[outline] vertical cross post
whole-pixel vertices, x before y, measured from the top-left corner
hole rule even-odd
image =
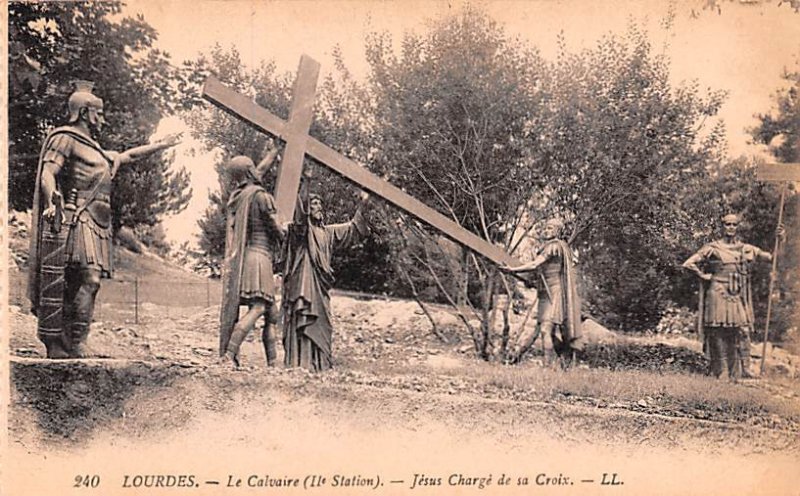
[[[275,197],[278,222],[288,222],[292,220],[296,203],[296,199],[299,188],[309,131],[313,116],[313,108],[320,64],[304,54],[300,61],[297,78],[295,80],[292,93],[292,104],[288,122],[286,124],[285,131],[281,138],[286,141],[286,147],[278,171],[275,192]]]

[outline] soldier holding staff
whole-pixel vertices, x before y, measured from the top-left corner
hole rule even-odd
[[[750,354],[750,334],[754,321],[751,285],[751,267],[757,260],[772,261],[772,254],[739,240],[737,234],[741,218],[735,214],[729,214],[722,217],[723,237],[704,246],[683,263],[683,267],[695,273],[702,281],[699,313],[700,329],[704,337],[704,348],[710,360],[710,374],[719,377],[726,369],[729,378],[752,377],[749,370]],[[783,239],[785,230],[782,225],[778,227],[778,238]]]

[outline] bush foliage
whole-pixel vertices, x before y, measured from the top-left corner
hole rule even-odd
[[[529,259],[543,220],[557,215],[566,221],[568,239],[580,256],[586,311],[608,325],[633,330],[653,328],[672,307],[693,307],[696,282],[679,265],[703,244],[719,236],[719,217],[732,211],[744,214],[743,240],[770,250],[774,237],[778,191],[754,180],[754,160],[726,158],[725,129],[716,116],[726,97],[724,91],[702,90],[695,81],[676,86],[671,80],[668,47],[653,48],[650,34],[632,22],[626,32],[606,35],[591,49],[570,53],[563,38],[555,60],[547,60],[534,48],[512,38],[480,9],[467,7],[433,21],[422,34],[407,33],[396,43],[388,33],[371,33],[364,42],[369,70],[366,80],[353,79],[340,52],[334,49],[335,67],[320,86],[312,135],[355,160],[489,242],[499,244],[523,259]],[[439,239],[436,233],[386,204],[375,202],[370,212],[374,235],[335,259],[341,287],[449,302],[477,316],[482,326],[475,330],[476,348],[487,359],[497,354],[498,339],[507,339],[508,327],[496,336],[495,321],[495,296],[513,294],[515,284],[489,263]],[[285,119],[293,75],[276,73],[274,63],[267,62],[248,72],[235,51],[218,48],[196,63]],[[198,137],[227,156],[244,153],[259,161],[267,137],[215,109],[195,110],[191,121]],[[331,220],[345,220],[354,208],[352,187],[318,166],[314,189],[324,196]],[[204,250],[222,253],[221,208],[227,195],[224,183],[202,222]],[[763,318],[769,267],[759,267],[755,275],[757,313]],[[766,142],[783,132],[776,117],[764,117],[754,136]],[[778,114],[797,119],[796,90],[781,97]],[[787,208],[788,222],[794,222],[795,208]],[[796,205],[796,197],[790,193],[788,205]]]

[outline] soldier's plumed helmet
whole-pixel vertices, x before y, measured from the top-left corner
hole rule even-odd
[[[724,216],[721,219],[723,223],[733,223],[738,224],[741,222],[741,218],[739,215],[731,213]]]
[[[77,121],[80,115],[80,111],[85,108],[98,109],[103,109],[103,101],[92,93],[93,83],[86,81],[75,81],[76,90],[70,96],[68,101],[69,119],[69,124]]]
[[[225,173],[236,183],[244,181],[246,179],[256,179],[256,174],[255,165],[252,159],[246,156],[239,155],[241,156],[236,156],[229,160],[225,166]]]

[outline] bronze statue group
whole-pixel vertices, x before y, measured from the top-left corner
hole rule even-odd
[[[283,267],[282,307],[284,362],[287,367],[301,367],[316,371],[328,370],[332,365],[332,336],[333,332],[329,292],[334,282],[331,258],[334,249],[346,245],[359,235],[365,233],[367,228],[360,205],[350,223],[325,224],[324,207],[321,197],[309,193],[307,181],[302,182],[293,221],[285,225],[278,224],[273,196],[262,185],[263,170],[259,170],[249,157],[237,156],[226,162],[225,171],[233,188],[226,208],[226,243],[223,270],[223,296],[220,333],[220,354],[235,367],[239,366],[240,345],[262,316],[265,321],[262,336],[268,367],[275,364],[276,352],[274,327],[279,312],[275,305],[274,265]],[[273,150],[262,163],[268,165],[276,155]],[[239,320],[240,306],[247,306],[248,312]],[[362,206],[368,197],[362,194]]]
[[[223,268],[223,298],[220,315],[220,355],[223,362],[240,367],[240,345],[263,317],[262,339],[268,366],[276,365],[276,325],[281,319],[285,366],[321,371],[331,368],[333,329],[329,293],[333,285],[332,252],[368,232],[362,208],[369,197],[365,192],[351,222],[326,225],[323,198],[309,192],[308,181],[302,183],[293,220],[283,225],[277,221],[274,199],[261,180],[279,153],[274,147],[258,165],[245,155],[227,160],[225,172],[232,188],[226,208],[226,238]],[[89,83],[80,85],[68,100],[69,123],[50,132],[44,140],[39,160],[34,198],[29,265],[29,297],[38,320],[37,335],[45,346],[48,359],[80,358],[92,355],[85,347],[101,277],[112,277],[111,182],[119,167],[146,155],[178,144],[179,135],[119,153],[103,150],[94,137],[103,129],[103,101],[93,94]],[[709,374],[734,378],[749,376],[750,338],[754,322],[750,273],[754,262],[772,260],[772,254],[737,239],[740,217],[734,214],[723,216],[723,238],[703,246],[682,265],[696,274],[702,283],[699,312],[704,349],[710,361]],[[549,335],[561,365],[569,365],[583,346],[575,255],[563,238],[564,222],[552,218],[543,229],[543,241],[530,263],[500,268],[535,283],[539,299],[537,326],[521,333],[512,344],[509,362],[518,363],[541,333]],[[276,266],[283,274],[281,309],[276,308]],[[240,306],[248,309],[240,318]],[[777,236],[785,236],[781,225]]]

